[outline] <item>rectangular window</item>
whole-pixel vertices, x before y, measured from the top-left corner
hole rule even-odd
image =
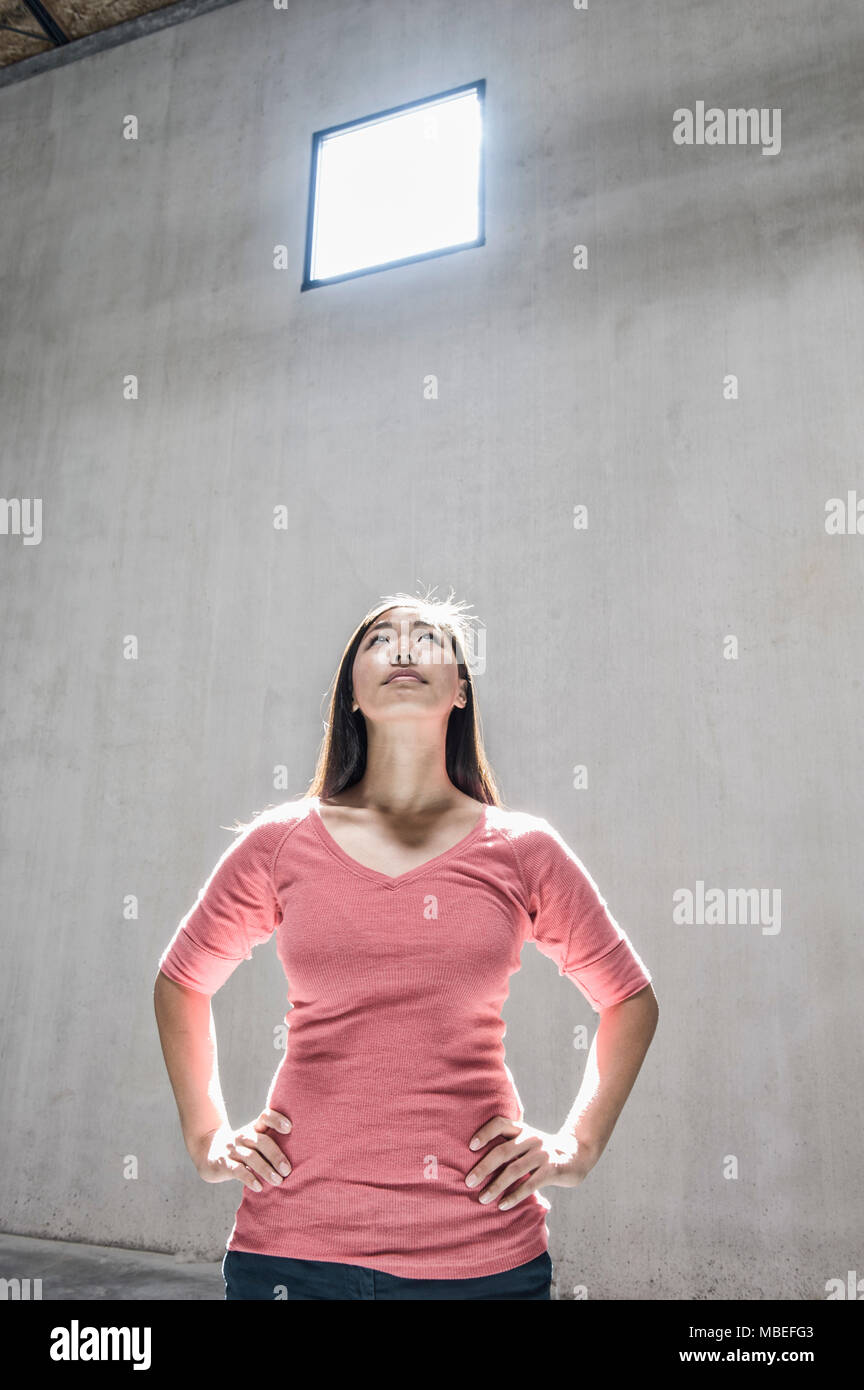
[[[302,290],[485,244],[483,157],[483,107],[486,79],[313,134],[306,254]]]

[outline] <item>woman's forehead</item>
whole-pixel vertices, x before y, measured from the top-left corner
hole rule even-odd
[[[369,627],[392,626],[400,626],[405,624],[412,628],[417,626],[434,627],[440,629],[440,624],[429,618],[423,617],[416,609],[402,608],[393,608],[379,614]]]

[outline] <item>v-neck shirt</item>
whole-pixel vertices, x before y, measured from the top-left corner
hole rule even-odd
[[[212,996],[256,946],[273,936],[289,988],[284,1051],[265,1102],[293,1121],[290,1133],[269,1132],[293,1167],[278,1187],[263,1181],[260,1193],[243,1187],[227,1249],[358,1265],[409,1278],[470,1278],[503,1272],[531,1260],[548,1248],[547,1187],[506,1210],[478,1201],[491,1179],[471,1190],[464,1179],[490,1146],[469,1150],[471,1136],[495,1114],[523,1122],[522,1102],[505,1058],[502,1007],[528,940],[577,986],[596,1013],[650,984],[651,976],[581,860],[545,818],[487,804],[473,829],[450,848],[396,877],[368,867],[346,853],[324,825],[318,797],[304,797],[264,811],[225,850],[159,960],[162,973],[182,985]],[[253,1019],[253,1037],[266,1026]]]
[[[451,847],[424,862],[415,868],[393,876],[364,865],[348,854],[339,844],[328,829],[321,815],[321,802],[319,797],[313,797],[310,812],[311,821],[327,847],[340,862],[353,872],[389,887],[395,888],[419,874],[432,873],[441,861],[465,848],[473,839],[481,834],[485,824],[487,808],[484,804],[480,817],[471,830]]]

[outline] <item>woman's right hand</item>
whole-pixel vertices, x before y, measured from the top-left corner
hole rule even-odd
[[[253,1191],[261,1191],[264,1184],[278,1187],[291,1171],[291,1164],[273,1138],[264,1131],[271,1129],[286,1133],[291,1130],[291,1121],[280,1112],[267,1108],[255,1119],[237,1130],[226,1124],[200,1137],[192,1146],[191,1156],[200,1177],[206,1182],[216,1183],[236,1178]]]

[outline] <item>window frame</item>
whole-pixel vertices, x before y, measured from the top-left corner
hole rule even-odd
[[[478,167],[478,236],[472,240],[396,259],[322,278],[311,278],[311,268],[320,147],[324,139],[339,131],[347,130],[423,106],[428,106],[464,92],[476,91],[480,112],[481,130],[485,136],[485,100],[486,78],[449,89],[314,132],[312,138],[303,279],[300,289],[304,291],[450,254],[485,245],[485,138],[481,139]]]

